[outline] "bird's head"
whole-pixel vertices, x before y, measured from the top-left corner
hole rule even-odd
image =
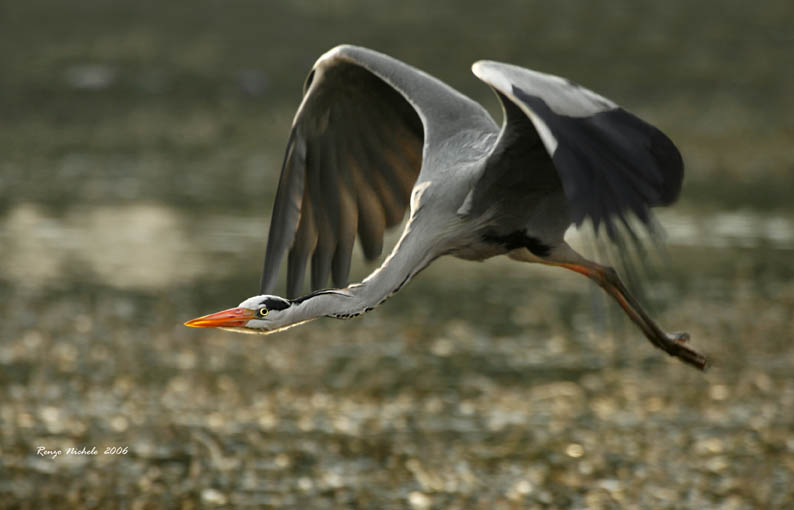
[[[281,297],[269,295],[258,295],[245,300],[237,307],[193,319],[185,323],[186,326],[194,327],[217,328],[255,334],[269,334],[303,322],[299,320],[292,314],[295,303]]]

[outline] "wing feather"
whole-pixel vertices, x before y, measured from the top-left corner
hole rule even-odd
[[[321,151],[328,146],[320,138],[316,144],[318,150],[309,152],[309,159],[307,168],[309,192],[309,197],[313,207],[315,225],[317,226],[318,240],[311,262],[311,285],[312,289],[324,288],[330,274],[331,262],[336,245],[336,232],[332,215],[337,213],[333,210],[335,194],[327,192],[333,168],[328,165],[328,157]]]
[[[296,232],[293,245],[288,257],[287,288],[287,297],[293,297],[299,295],[303,287],[304,283],[307,264],[314,251],[318,241],[318,237],[317,230],[315,225],[311,202],[306,196],[308,189],[304,195],[302,212],[297,232]]]
[[[273,293],[282,259],[288,252],[287,291],[289,298],[301,294],[307,263],[311,257],[311,287],[316,290],[324,287],[331,275],[335,286],[342,287],[347,282],[354,243],[358,235],[366,259],[376,258],[382,252],[384,231],[400,223],[409,207],[411,190],[419,177],[426,154],[448,137],[467,127],[494,130],[493,122],[482,107],[436,79],[395,59],[368,49],[345,45],[334,48],[319,59],[306,80],[303,99],[294,120],[274,204],[261,284],[261,293]]]
[[[628,226],[627,216],[633,215],[647,226],[651,226],[650,207],[670,204],[677,199],[683,176],[683,161],[677,148],[661,131],[623,109],[610,100],[565,79],[498,62],[481,61],[474,64],[472,72],[495,90],[507,113],[500,137],[492,154],[497,158],[508,152],[510,147],[531,142],[539,136],[555,168],[566,197],[571,221],[579,225],[589,217],[597,230],[602,223],[612,239],[617,235],[617,222]],[[527,136],[524,126],[529,120],[535,131]],[[516,107],[525,115],[521,120],[515,115]]]
[[[357,161],[350,159],[345,163],[350,167],[353,181],[353,187],[357,192],[356,197],[359,214],[358,219],[358,233],[364,255],[367,260],[374,260],[382,253],[383,237],[386,225],[384,206]]]

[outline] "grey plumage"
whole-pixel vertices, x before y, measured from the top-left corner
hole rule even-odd
[[[646,225],[651,225],[650,207],[671,204],[679,194],[683,173],[683,162],[675,145],[662,132],[599,95],[565,79],[493,61],[477,61],[471,70],[495,91],[505,112],[501,130],[480,105],[431,76],[393,58],[368,49],[345,45],[332,49],[317,61],[306,82],[304,96],[293,122],[273,210],[259,296],[244,301],[238,308],[193,320],[189,325],[273,332],[323,316],[349,319],[369,311],[393,295],[433,260],[446,254],[476,261],[503,254],[517,260],[563,267],[588,276],[612,295],[653,344],[688,363],[704,369],[707,359],[685,346],[687,334],[665,334],[627,290],[614,270],[583,258],[563,240],[568,225],[590,219],[616,239],[619,222],[630,232],[628,217],[634,216]],[[380,256],[385,230],[400,223],[408,210],[410,215],[400,240],[379,268],[358,284],[347,285],[353,247],[357,238],[368,260]],[[307,266],[311,264],[311,294],[289,301],[291,305],[240,325],[256,306],[268,307],[282,261],[288,252],[287,295],[292,298],[302,294]],[[322,291],[330,275],[336,289]]]
[[[482,107],[436,79],[392,58],[364,48],[341,45],[320,58],[310,74],[304,97],[294,120],[274,206],[261,287],[263,293],[273,291],[281,261],[285,253],[292,249],[288,274],[288,296],[298,295],[301,286],[306,256],[312,253],[312,289],[323,288],[333,264],[334,285],[341,287],[347,283],[349,263],[356,231],[367,258],[371,260],[380,255],[385,229],[399,224],[406,212],[411,191],[427,158],[444,158],[436,152],[449,149],[442,144],[458,129],[479,128],[494,132],[496,126]],[[313,218],[301,213],[304,206],[312,212]]]
[[[262,293],[273,292],[283,254],[288,253],[287,295],[293,297],[301,293],[309,257],[312,270],[311,289],[325,288],[330,273],[335,287],[346,286],[355,237],[359,238],[365,257],[371,261],[381,254],[384,231],[400,222],[407,209],[410,191],[422,170],[424,179],[432,180],[434,174],[466,148],[448,142],[462,130],[478,131],[484,136],[497,133],[495,124],[481,106],[419,70],[374,51],[350,46],[338,46],[319,59],[307,81],[304,99],[295,118],[275,202],[261,287]],[[491,153],[468,197],[454,209],[464,215],[483,214],[490,205],[501,209],[493,213],[516,223],[496,226],[502,236],[527,226],[536,234],[556,243],[570,222],[580,224],[589,217],[596,227],[603,223],[612,237],[616,233],[615,223],[632,214],[648,224],[650,206],[671,204],[678,194],[684,170],[679,152],[664,134],[604,97],[564,79],[497,62],[482,61],[473,65],[474,74],[495,89],[505,111],[505,121],[498,138],[492,137]],[[545,214],[541,224],[528,226],[533,208],[542,202]],[[507,210],[518,205],[522,210]]]
[[[675,145],[658,129],[624,110],[611,101],[568,80],[500,63],[485,61],[473,65],[475,74],[494,88],[505,107],[508,101],[519,108],[526,116],[512,115],[504,128],[530,120],[539,135],[559,174],[573,223],[580,224],[589,217],[597,228],[602,222],[611,237],[616,237],[615,220],[620,220],[628,229],[627,214],[633,214],[646,224],[650,223],[648,207],[672,204],[679,194],[683,175],[683,161]]]

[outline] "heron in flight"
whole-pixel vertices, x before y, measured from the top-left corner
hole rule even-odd
[[[586,275],[612,296],[653,345],[691,365],[704,369],[708,360],[687,346],[687,333],[666,334],[627,289],[615,270],[582,257],[563,240],[567,227],[589,219],[597,229],[602,225],[614,240],[621,225],[630,228],[628,218],[636,217],[645,228],[651,225],[650,207],[672,204],[680,192],[684,166],[677,148],[662,132],[603,97],[566,79],[499,62],[478,60],[472,67],[473,74],[491,87],[500,100],[504,115],[501,130],[481,105],[424,72],[384,54],[361,47],[341,45],[319,57],[304,84],[304,96],[293,121],[274,204],[259,295],[246,299],[237,307],[188,321],[187,326],[220,328],[249,333],[269,334],[322,317],[348,319],[367,313],[388,299],[437,258],[448,255],[475,261],[505,254],[514,260],[562,267]],[[384,231],[401,223],[407,210],[408,220],[398,242],[380,266],[359,283],[348,284],[352,249],[357,238],[368,261],[382,254]],[[288,258],[286,299],[272,294],[284,256]],[[312,292],[301,296],[310,259]],[[330,275],[334,288],[326,287]]]

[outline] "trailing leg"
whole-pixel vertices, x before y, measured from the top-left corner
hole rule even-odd
[[[584,258],[576,252],[566,243],[562,243],[554,248],[548,256],[543,258],[533,257],[533,261],[566,268],[584,275],[594,281],[616,300],[628,316],[643,332],[652,344],[684,362],[703,370],[709,365],[706,357],[684,345],[689,339],[689,335],[683,332],[669,334],[664,332],[631,294],[613,268],[601,265]]]

